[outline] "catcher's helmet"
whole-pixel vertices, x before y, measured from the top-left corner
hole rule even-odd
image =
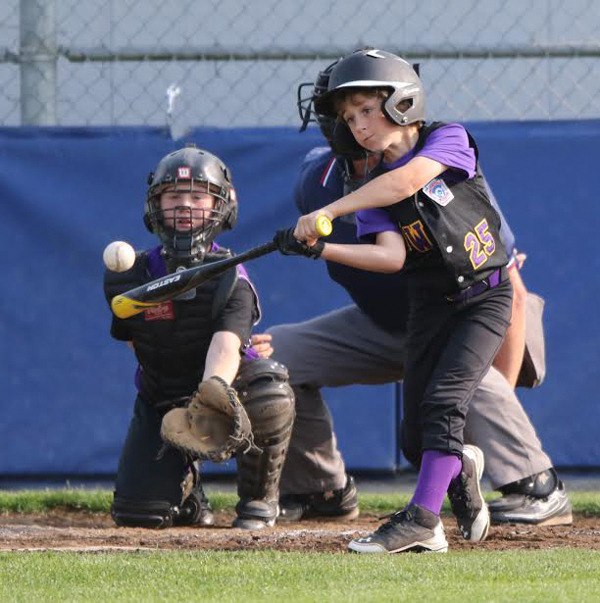
[[[332,116],[319,113],[315,110],[315,101],[318,97],[327,92],[330,76],[332,71],[340,59],[338,59],[319,72],[315,82],[306,82],[299,84],[297,92],[297,104],[301,121],[300,133],[305,131],[309,123],[317,123],[323,135],[335,153],[353,159],[364,158],[366,151],[356,141],[346,125],[339,122]],[[309,93],[304,91],[310,89]]]
[[[219,158],[191,144],[164,157],[148,177],[148,189],[145,202],[144,215],[144,222],[149,231],[160,237],[167,263],[176,266],[187,266],[201,262],[216,236],[222,231],[232,229],[237,221],[237,201],[229,169]],[[215,198],[214,206],[207,219],[203,220],[201,226],[196,227],[191,223],[189,231],[182,231],[175,228],[175,224],[166,221],[160,203],[160,196],[167,186],[179,185],[190,190],[194,184],[199,185]]]
[[[403,126],[425,120],[425,94],[422,83],[413,66],[397,55],[378,49],[363,49],[347,56],[336,63],[330,74],[327,91],[314,99],[315,112],[334,117],[336,115],[333,102],[336,92],[346,88],[386,88],[390,90],[390,95],[382,105],[383,112],[392,122]],[[410,106],[403,113],[398,107],[402,101],[410,101]]]

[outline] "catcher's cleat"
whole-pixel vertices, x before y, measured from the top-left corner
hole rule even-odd
[[[430,552],[445,553],[449,549],[440,517],[419,505],[411,504],[407,508],[392,515],[390,519],[369,536],[352,540],[348,546],[350,551],[360,553],[380,553],[387,554],[403,552]]]
[[[249,530],[259,530],[274,526],[276,522],[279,512],[279,508],[277,502],[271,502],[264,500],[240,500],[236,506],[237,517],[233,522],[233,527]]]
[[[489,505],[492,523],[497,524],[512,523],[516,524],[551,525],[569,525],[573,524],[572,508],[563,483],[559,480],[554,490],[546,496],[540,497],[516,493],[507,494],[496,500],[492,501]]]
[[[346,521],[355,519],[359,516],[358,497],[353,477],[348,475],[346,485],[342,488],[337,490],[307,494],[290,494],[282,496],[279,503],[281,509],[279,522],[294,522],[303,519],[325,519],[329,521]]]
[[[461,474],[450,483],[447,494],[450,500],[452,511],[456,518],[459,529],[464,539],[476,542],[485,540],[489,531],[490,517],[487,505],[482,495],[480,483],[484,467],[484,458],[483,453],[478,447],[471,445],[465,445],[463,450],[462,467]]]
[[[206,527],[214,525],[214,514],[209,501],[204,492],[201,484],[197,484],[178,510],[173,519],[173,525],[194,525]]]

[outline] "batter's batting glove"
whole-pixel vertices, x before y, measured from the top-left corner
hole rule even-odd
[[[276,244],[279,251],[284,255],[300,255],[311,258],[316,259],[320,257],[324,247],[324,243],[319,240],[312,246],[308,246],[304,242],[297,240],[294,236],[294,228],[291,228],[277,231],[273,240]]]

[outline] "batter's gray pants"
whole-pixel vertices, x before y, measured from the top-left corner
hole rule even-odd
[[[403,332],[391,334],[380,328],[355,306],[349,306],[304,322],[275,326],[266,331],[273,336],[274,358],[288,367],[296,398],[296,417],[290,446],[280,485],[281,494],[319,492],[341,488],[345,482],[345,466],[336,441],[331,415],[320,393],[320,388],[365,384],[383,384],[402,380],[404,375],[405,336]],[[475,444],[484,451],[486,473],[494,489],[550,468],[553,463],[543,450],[535,430],[513,390],[501,374],[491,367],[470,402],[464,433],[465,443]]]

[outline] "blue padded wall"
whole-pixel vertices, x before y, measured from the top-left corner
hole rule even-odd
[[[3,419],[0,423],[0,475],[113,474],[132,407],[134,360],[129,350],[108,336],[110,317],[102,292],[102,249],[111,240],[124,239],[141,249],[154,243],[140,221],[147,174],[162,156],[183,143],[171,140],[165,130],[152,128],[0,128],[0,189],[3,209],[0,232],[4,253],[4,283],[0,300],[0,398]],[[545,384],[534,391],[521,390],[523,401],[557,466],[600,466],[600,447],[596,434],[600,418],[596,380],[600,330],[596,310],[599,288],[599,255],[594,246],[600,210],[595,202],[593,174],[600,140],[600,121],[582,122],[478,123],[468,126],[479,142],[482,164],[522,249],[529,254],[523,275],[529,288],[545,297],[548,372]],[[322,141],[317,131],[300,134],[292,127],[230,130],[198,129],[185,138],[221,156],[232,169],[240,200],[240,225],[221,240],[238,252],[270,239],[275,229],[295,223],[296,213],[291,197],[292,183],[305,152]],[[396,452],[395,429],[396,396],[394,385],[327,390],[341,446],[351,469],[393,469]],[[294,322],[350,302],[344,292],[328,281],[323,265],[298,258],[285,258],[274,254],[246,265],[261,295],[264,318],[260,328],[287,321]]]

